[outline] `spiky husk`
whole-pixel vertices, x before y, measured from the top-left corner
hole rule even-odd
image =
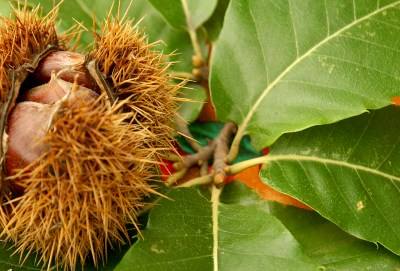
[[[49,147],[47,152],[38,160],[8,178],[15,186],[24,190],[23,194],[12,198],[0,208],[0,221],[3,227],[2,236],[14,242],[17,251],[26,256],[37,251],[39,260],[50,268],[52,264],[63,267],[67,270],[75,270],[77,264],[82,264],[89,255],[95,264],[105,260],[108,246],[120,244],[129,239],[126,225],[129,223],[137,228],[137,213],[143,206],[145,197],[156,192],[150,184],[154,177],[153,169],[159,158],[160,152],[172,150],[172,124],[176,110],[175,93],[180,86],[172,85],[166,71],[169,64],[165,64],[162,55],[153,51],[153,45],[148,45],[144,36],[128,21],[109,19],[96,39],[95,48],[88,58],[96,61],[118,97],[118,101],[112,105],[102,96],[95,102],[74,100],[73,104],[65,102],[54,120],[45,140]],[[0,51],[0,99],[4,101],[10,86],[8,72],[30,63],[35,56],[50,45],[61,47],[54,28],[56,12],[52,12],[43,19],[37,17],[38,11],[28,12],[24,10],[16,12],[17,20],[5,19],[0,31],[0,48],[13,48],[8,55]]]
[[[28,64],[30,64],[36,55],[41,53],[50,46],[58,47],[62,47],[63,42],[60,42],[54,27],[57,13],[57,9],[54,9],[44,17],[39,16],[39,7],[29,11],[25,7],[19,10],[14,10],[14,18],[1,17],[0,26],[0,102],[5,102],[11,86],[9,72],[13,69],[29,68]]]
[[[137,225],[137,213],[143,206],[143,198],[155,192],[149,183],[152,173],[149,162],[154,155],[153,150],[142,147],[148,136],[142,128],[128,122],[132,117],[132,113],[118,113],[124,101],[111,107],[101,98],[94,102],[76,100],[71,104],[67,102],[59,112],[45,141],[50,147],[48,152],[40,159],[13,177],[14,183],[25,190],[24,194],[9,203],[11,211],[9,220],[4,229],[5,235],[14,242],[17,250],[22,254],[37,251],[41,261],[47,264],[48,268],[54,263],[63,266],[65,270],[74,270],[79,261],[82,265],[89,253],[95,264],[104,259],[107,247],[129,240],[126,223]]]
[[[29,11],[27,6],[13,10],[13,18],[0,17],[0,103],[2,111],[11,90],[12,81],[11,76],[11,71],[18,71],[32,69],[31,65],[34,59],[50,46],[56,48],[63,48],[65,39],[62,36],[61,40],[57,35],[54,24],[56,19],[57,12],[56,8],[51,11],[44,17],[40,16],[39,7]],[[0,210],[0,221],[2,227],[8,222],[9,215],[7,206],[1,205]],[[8,200],[10,195],[6,194],[0,195],[2,201]],[[4,182],[2,175],[0,181]],[[4,125],[3,129],[7,128]],[[5,131],[0,131],[1,134]]]
[[[106,76],[120,100],[126,100],[126,104],[128,109],[134,112],[134,122],[149,130],[153,135],[153,140],[150,140],[145,144],[151,148],[162,149],[168,150],[172,149],[171,144],[173,132],[172,127],[176,112],[176,92],[182,86],[171,84],[171,78],[166,71],[170,64],[165,61],[165,56],[155,50],[155,44],[148,44],[147,39],[130,20],[122,21],[116,18],[108,18],[102,26],[100,34],[96,35],[95,48],[90,55],[91,58],[96,60],[102,73]]]

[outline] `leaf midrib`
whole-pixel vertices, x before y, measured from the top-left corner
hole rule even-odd
[[[246,129],[257,109],[261,103],[268,94],[281,80],[285,76],[295,67],[307,57],[320,47],[334,38],[338,36],[345,31],[377,14],[394,7],[398,5],[400,1],[395,2],[387,5],[377,9],[375,11],[368,14],[355,20],[349,24],[330,35],[326,37],[303,54],[295,59],[287,68],[274,79],[260,95],[254,104],[250,109],[245,118],[242,122],[238,130],[237,135],[241,138],[245,133]]]
[[[309,161],[318,163],[323,164],[329,164],[352,169],[356,171],[362,171],[366,172],[388,179],[400,182],[400,177],[390,174],[384,172],[377,169],[357,164],[351,163],[345,161],[323,158],[315,156],[311,156],[292,154],[288,154],[286,155],[272,155],[266,156],[266,163],[270,162],[289,161]]]
[[[212,187],[211,196],[212,218],[212,226],[213,244],[212,248],[213,262],[213,271],[218,271],[219,269],[219,259],[218,255],[219,251],[219,217],[218,219],[219,212],[220,196],[221,192],[221,188],[217,188],[215,185]]]

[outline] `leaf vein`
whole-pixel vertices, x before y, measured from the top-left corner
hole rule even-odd
[[[294,154],[276,155],[271,154],[264,159],[268,162],[291,161],[307,161],[319,163],[325,163],[352,169],[356,169],[370,173],[374,175],[380,176],[387,179],[392,179],[396,181],[400,182],[400,177],[387,173],[380,171],[376,169],[361,165],[357,164],[353,164],[345,161],[341,161],[332,159],[324,158],[313,156],[307,156]]]
[[[293,31],[293,35],[295,44],[296,52],[296,58],[298,58],[300,53],[299,50],[298,39],[296,30],[294,21],[293,10],[291,6],[291,4],[290,0],[288,0],[288,4],[289,16],[290,18]]]
[[[385,21],[383,21],[376,19],[371,18],[371,22],[372,21],[388,26],[393,28],[397,30],[400,30],[400,26],[399,25],[395,25]]]
[[[399,50],[395,48],[391,47],[381,44],[367,40],[357,37],[345,35],[341,35],[340,37],[359,41],[372,45],[379,48],[383,48],[397,53],[400,53],[400,50]]]
[[[327,5],[326,0],[324,0],[325,13],[327,28],[327,36],[331,35],[330,34],[330,28],[329,15]]]
[[[363,138],[369,127],[371,123],[371,121],[375,114],[373,111],[370,118],[368,118],[368,121],[359,137],[358,136],[357,142],[353,145],[353,149],[351,151],[348,155],[348,156],[345,161],[349,161],[349,160],[356,150]]]
[[[336,60],[342,62],[352,65],[367,69],[387,76],[392,78],[397,81],[400,81],[400,78],[395,76],[394,75],[377,69],[369,66],[363,65],[363,64],[348,60],[339,57],[321,54],[313,53],[313,55],[325,57]]]
[[[328,173],[337,190],[339,195],[341,196],[345,203],[349,211],[353,216],[355,220],[358,220],[358,218],[354,212],[353,211],[353,207],[352,209],[351,204],[348,198],[347,198],[339,187],[336,181],[336,179],[333,174],[329,167],[328,167],[326,163],[324,163],[324,166]]]
[[[319,87],[322,88],[338,90],[348,92],[355,95],[369,99],[371,99],[371,97],[367,95],[364,95],[361,93],[351,91],[351,88],[347,89],[324,85],[315,83],[316,82],[310,82],[298,80],[282,80],[281,82],[302,84]],[[387,101],[385,100],[379,100],[380,101],[385,102]],[[377,98],[373,100],[376,101],[378,101],[378,100]]]
[[[390,157],[393,153],[395,149],[399,146],[400,140],[400,135],[399,135],[395,143],[393,144],[392,145],[391,149],[387,154],[383,160],[381,162],[376,168],[378,171]]]
[[[384,215],[382,211],[375,202],[365,186],[365,184],[359,173],[357,169],[354,169],[360,181],[360,183],[367,196],[373,204],[374,204],[375,208],[380,215],[388,226],[392,231],[398,240],[400,240],[400,237],[398,232],[396,231],[395,230],[392,224],[388,221],[386,216]]]
[[[266,53],[263,46],[262,45],[259,33],[259,30],[253,13],[249,5],[248,7],[250,16],[255,29],[256,35],[256,39],[261,51],[263,58],[264,66],[267,82],[268,85],[269,83],[269,73],[268,64],[267,60]]]

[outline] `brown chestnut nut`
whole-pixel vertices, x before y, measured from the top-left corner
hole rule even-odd
[[[52,114],[52,106],[33,102],[21,102],[15,106],[9,117],[8,122],[9,123],[7,132],[8,136],[8,148],[6,156],[6,168],[8,173],[12,173],[15,169],[19,169],[23,168],[38,158],[46,151],[47,147],[42,141],[46,133]]]
[[[38,66],[33,74],[33,79],[42,83],[46,83],[50,80],[53,73],[58,73],[58,77],[64,80],[73,83],[76,79],[76,83],[80,85],[85,87],[94,89],[97,86],[87,70],[85,66],[85,56],[79,53],[67,51],[56,51],[51,53],[47,56],[41,60]]]
[[[74,84],[53,76],[53,78],[46,84],[41,85],[31,89],[25,92],[22,97],[22,101],[29,101],[47,104],[51,104],[56,102],[60,100],[72,89],[76,87],[75,91],[75,95],[79,96],[80,98],[85,100],[90,99],[94,99],[98,96],[97,93],[90,89],[79,85],[74,86]]]

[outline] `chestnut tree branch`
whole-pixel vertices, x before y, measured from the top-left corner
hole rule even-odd
[[[199,178],[195,178],[180,185],[176,186],[176,188],[192,187],[195,186],[209,184],[213,182],[213,176],[210,174],[207,175],[198,177]]]
[[[201,166],[200,171],[200,176],[204,176],[208,174],[208,169],[209,163],[208,165],[208,160],[206,161],[204,161]]]
[[[200,177],[196,178],[178,186],[179,187],[186,187],[203,184],[207,184],[212,182],[218,187],[222,186],[225,180],[227,175],[225,170],[227,166],[226,157],[229,150],[229,145],[231,137],[235,133],[237,128],[235,124],[230,122],[223,127],[216,139],[212,141],[206,146],[199,149],[197,153],[183,157],[182,160],[174,163],[174,168],[178,171],[171,175],[167,181],[168,186],[172,185],[184,177],[190,167],[197,165],[201,165],[200,173]],[[211,174],[208,174],[208,161],[213,158],[214,161],[212,165],[213,169]]]
[[[226,158],[229,150],[229,145],[231,137],[236,131],[236,125],[231,122],[226,124],[222,130],[220,134],[215,141],[216,141],[216,145],[214,155],[213,169],[214,173],[214,183],[218,186],[224,183],[226,176],[225,168],[227,164]]]
[[[168,187],[173,185],[177,182],[184,177],[187,172],[189,168],[184,168],[176,172],[169,176],[169,177],[166,182],[166,186],[168,186]]]
[[[190,155],[184,156],[181,161],[174,163],[174,167],[176,170],[180,170],[184,168],[189,168],[197,164],[203,164],[203,162],[208,161],[212,156],[216,147],[215,141],[212,141],[209,145],[205,147],[200,149],[197,153]]]

